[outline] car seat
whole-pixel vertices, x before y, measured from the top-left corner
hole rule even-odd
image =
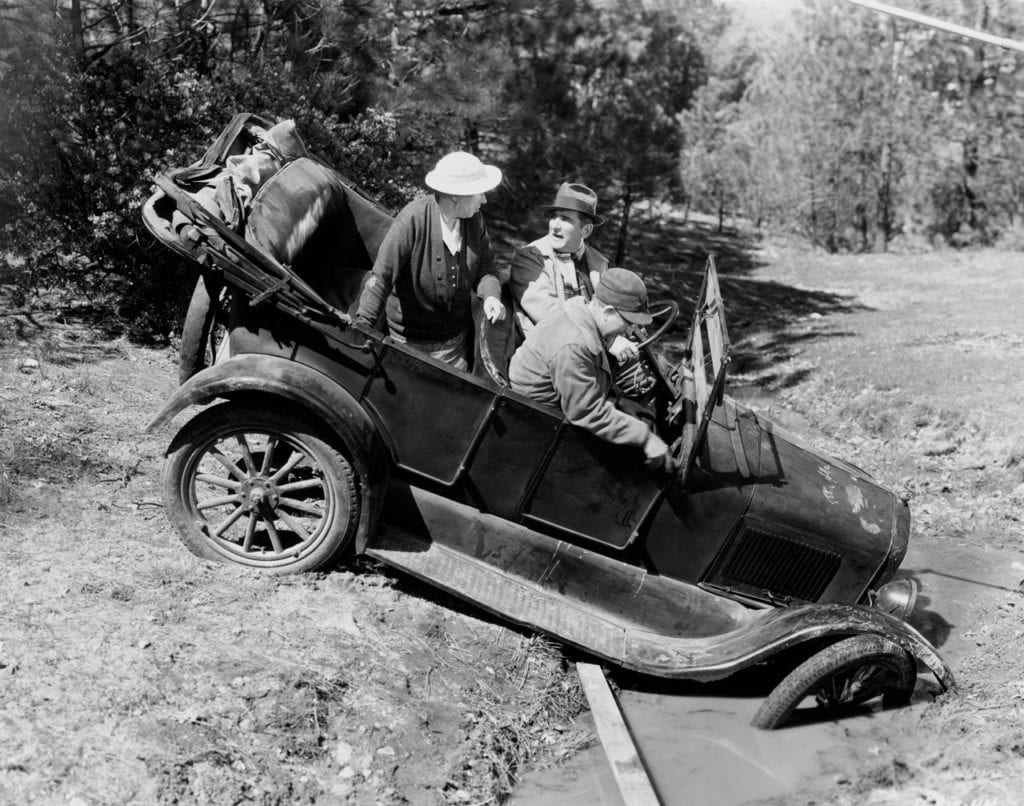
[[[329,303],[345,312],[354,313],[365,274],[370,270],[384,236],[393,220],[386,210],[360,193],[337,171],[313,159],[304,157],[290,161],[262,184],[252,201],[245,227],[246,239],[290,267]]]

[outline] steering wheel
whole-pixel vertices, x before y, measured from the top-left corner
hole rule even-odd
[[[651,344],[663,336],[675,322],[678,318],[680,309],[678,303],[672,300],[664,300],[653,303],[650,313],[654,319],[664,317],[664,321],[649,335],[637,344],[637,348],[641,349]]]

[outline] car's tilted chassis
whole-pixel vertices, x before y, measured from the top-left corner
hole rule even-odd
[[[332,285],[289,264],[194,200],[187,177],[163,176],[145,210],[146,222],[159,240],[198,263],[207,286],[228,288],[232,299],[228,328],[231,355],[186,379],[149,426],[157,429],[190,406],[225,401],[200,413],[172,442],[164,481],[169,512],[189,548],[206,557],[282,572],[320,567],[350,552],[363,552],[519,625],[542,631],[620,667],[668,678],[715,679],[785,654],[798,667],[768,699],[754,723],[770,728],[782,723],[807,692],[827,705],[848,705],[883,693],[893,702],[910,698],[918,662],[933,673],[943,690],[953,685],[952,673],[925,638],[897,615],[874,606],[904,554],[910,519],[906,505],[855,467],[813,451],[723,394],[729,347],[713,263],[706,274],[689,340],[689,360],[671,369],[644,347],[649,408],[679,457],[682,471],[668,478],[651,475],[636,457],[579,431],[550,410],[512,392],[487,354],[487,331],[480,331],[479,376],[462,374],[351,321],[346,299],[331,303],[327,287],[353,287],[373,248],[367,229],[379,232],[386,213],[369,207],[324,166],[309,160],[281,170],[330,184],[341,229],[357,234],[361,264]]]

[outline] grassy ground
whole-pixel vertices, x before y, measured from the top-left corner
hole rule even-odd
[[[254,575],[197,560],[185,551],[164,519],[158,490],[161,455],[170,434],[145,435],[142,428],[176,386],[172,353],[103,341],[85,327],[45,313],[12,312],[0,320],[0,483],[0,535],[5,559],[0,577],[0,803],[264,803],[479,803],[497,800],[511,789],[517,770],[531,761],[554,761],[592,738],[572,721],[583,705],[578,685],[559,649],[466,611],[464,606],[368,564],[331,573],[284,578]]]
[[[4,559],[0,580],[0,803],[387,803],[501,803],[527,766],[557,763],[594,738],[576,720],[584,705],[570,662],[558,647],[504,627],[458,603],[370,564],[305,577],[264,577],[198,561],[185,551],[164,519],[157,486],[161,457],[170,434],[145,435],[142,428],[175,386],[174,353],[106,340],[69,312],[8,309],[0,318],[0,533]],[[642,228],[627,264],[646,273],[656,296],[673,296],[689,308],[708,244],[717,251],[736,354],[734,379],[814,426],[829,450],[912,492],[916,541],[977,541],[1020,549],[1024,480],[1022,281],[1015,254],[1000,253],[832,258],[779,251],[651,221]],[[1010,596],[978,629],[978,652],[958,669],[962,693],[900,717],[895,732],[849,752],[864,762],[862,774],[845,777],[827,792],[802,792],[800,803],[996,803],[1024,778],[1024,695],[1017,680],[1021,652],[1018,605]]]
[[[1024,424],[1020,416],[1024,403],[1024,322],[1019,313],[1024,303],[1024,278],[1017,253],[983,251],[909,256],[887,255],[837,258],[803,253],[781,254],[742,283],[809,288],[845,301],[845,309],[801,314],[781,329],[749,331],[742,345],[750,380],[774,391],[773,406],[800,414],[833,452],[873,471],[883,482],[910,492],[914,527],[912,541],[927,555],[951,556],[950,571],[957,573],[957,549],[976,557],[998,552],[1000,565],[989,570],[1024,582]],[[923,708],[909,709],[866,740],[852,744],[830,786],[778,800],[779,804],[1009,804],[1019,803],[1024,776],[1024,696],[1019,677],[1024,600],[1019,589],[989,585],[980,577],[972,590],[989,604],[974,618],[974,602],[963,600],[941,615],[975,648],[954,664],[960,691]]]

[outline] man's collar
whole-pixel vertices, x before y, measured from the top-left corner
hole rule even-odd
[[[563,252],[555,251],[555,254],[563,257],[570,256],[575,260],[579,260],[583,258],[586,248],[585,242],[581,242],[579,249],[575,252]]]
[[[581,297],[573,297],[563,303],[563,309],[567,317],[584,336],[590,351],[595,354],[603,354],[604,350],[603,341],[595,318],[586,301]]]

